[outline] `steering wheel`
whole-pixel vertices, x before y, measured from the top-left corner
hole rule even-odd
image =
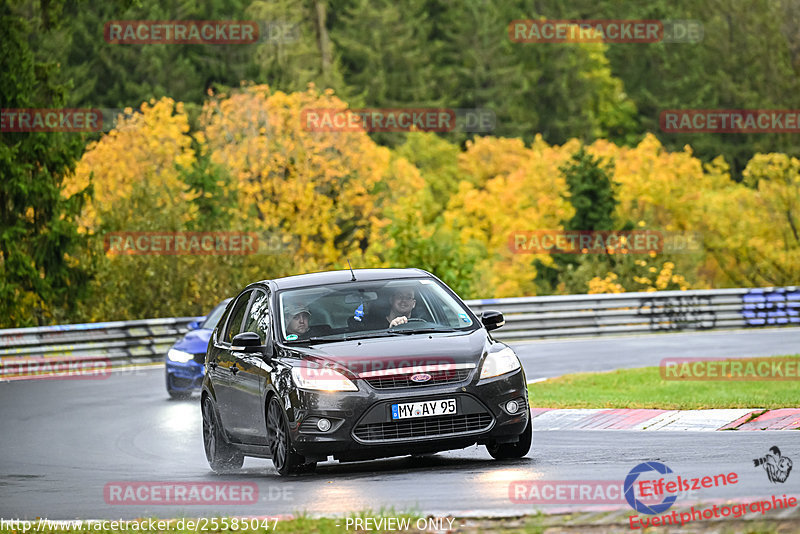
[[[428,321],[424,319],[420,318],[408,318],[407,322],[396,325],[389,328],[396,328],[414,322],[420,322],[427,323]]]

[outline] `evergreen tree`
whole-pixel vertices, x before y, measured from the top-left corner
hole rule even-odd
[[[332,3],[331,18],[331,38],[339,53],[345,81],[353,91],[348,100],[351,107],[412,108],[450,106],[448,100],[441,90],[438,65],[433,61],[440,43],[431,36],[432,25],[424,0],[410,0],[401,4],[390,0],[339,0]],[[401,143],[406,135],[402,133],[375,133],[370,136],[381,144],[395,145]]]
[[[87,190],[68,198],[61,197],[61,186],[65,175],[73,170],[76,160],[81,154],[82,144],[79,134],[48,132],[0,132],[0,320],[3,327],[34,326],[60,321],[77,304],[76,300],[83,292],[88,274],[74,259],[86,243],[78,233],[74,219],[81,209]],[[32,34],[46,32],[55,26],[55,14],[61,6],[60,2],[43,2],[37,14],[31,21],[14,12],[9,1],[4,0],[0,6],[0,68],[3,74],[0,84],[0,108],[59,108],[64,106],[67,88],[56,83],[55,65],[37,62],[28,43]]]
[[[572,157],[569,163],[560,168],[566,179],[569,193],[565,196],[570,202],[575,210],[574,215],[567,221],[563,222],[565,230],[592,231],[606,231],[615,229],[614,211],[618,202],[615,197],[613,188],[616,184],[610,177],[613,173],[613,162],[605,166],[600,158],[595,158],[586,152],[585,148],[581,147]]]
[[[331,16],[327,0],[254,0],[246,10],[248,17],[263,21],[271,21],[276,29],[285,28],[284,37],[276,36],[258,45],[254,59],[260,70],[255,81],[268,84],[274,90],[282,90],[286,92],[305,90],[310,82],[324,89],[333,88],[339,96],[346,97],[350,94],[342,79],[340,63],[330,37]]]
[[[561,221],[565,231],[610,231],[616,229],[615,210],[618,202],[615,196],[614,187],[618,185],[611,179],[614,167],[613,162],[606,164],[599,158],[594,158],[582,146],[560,170],[564,174],[568,188],[568,193],[562,196],[569,200],[574,209],[574,214],[569,220]],[[565,289],[567,293],[584,293],[587,289],[584,284],[587,279],[586,271],[603,274],[613,269],[614,257],[607,254],[554,254],[552,266],[545,265],[539,259],[534,262],[537,273],[537,286],[545,293],[551,293]]]
[[[496,113],[497,124],[494,136],[519,137],[530,143],[538,132],[550,143],[562,143],[573,137],[589,142],[601,136],[628,143],[636,141],[639,131],[636,118],[636,108],[624,93],[621,81],[613,76],[602,44],[541,44],[512,42],[507,31],[512,20],[537,18],[526,3],[510,0],[499,3],[482,0],[469,0],[464,2],[444,2],[444,8],[437,21],[437,30],[443,41],[441,57],[435,60],[442,71],[445,87],[454,107],[491,109]]]

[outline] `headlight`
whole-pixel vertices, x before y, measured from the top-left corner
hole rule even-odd
[[[304,389],[327,391],[358,391],[357,386],[350,380],[342,374],[332,369],[326,368],[292,367],[292,376],[295,383],[299,388]]]
[[[189,353],[180,350],[174,349],[170,349],[168,352],[168,358],[172,361],[181,363],[185,363],[192,359],[193,355]]]
[[[480,379],[488,378],[505,374],[516,370],[520,368],[520,362],[513,350],[507,347],[499,351],[488,354],[484,362],[481,370]]]

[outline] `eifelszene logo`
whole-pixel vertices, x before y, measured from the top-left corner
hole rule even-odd
[[[634,485],[641,474],[651,471],[655,471],[663,475],[674,472],[669,467],[662,463],[658,462],[645,462],[634,467],[628,474],[624,482],[624,495],[629,505],[638,512],[653,515],[659,514],[669,509],[676,501],[678,495],[672,495],[666,496],[660,504],[649,505],[636,498]]]
[[[776,445],[769,449],[770,452],[765,456],[753,460],[755,467],[762,466],[765,470],[771,483],[784,483],[788,477],[791,471],[793,465],[791,459],[785,456],[782,456],[780,450]]]

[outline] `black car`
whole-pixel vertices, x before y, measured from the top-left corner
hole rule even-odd
[[[478,319],[450,288],[428,272],[416,269],[369,269],[318,273],[262,281],[249,285],[228,305],[209,342],[201,398],[205,454],[214,472],[240,468],[245,456],[271,458],[280,475],[310,470],[330,456],[342,462],[402,455],[431,453],[483,443],[495,459],[520,458],[528,453],[531,443],[531,420],[524,372],[513,350],[487,333],[505,324],[501,313],[486,311]]]

